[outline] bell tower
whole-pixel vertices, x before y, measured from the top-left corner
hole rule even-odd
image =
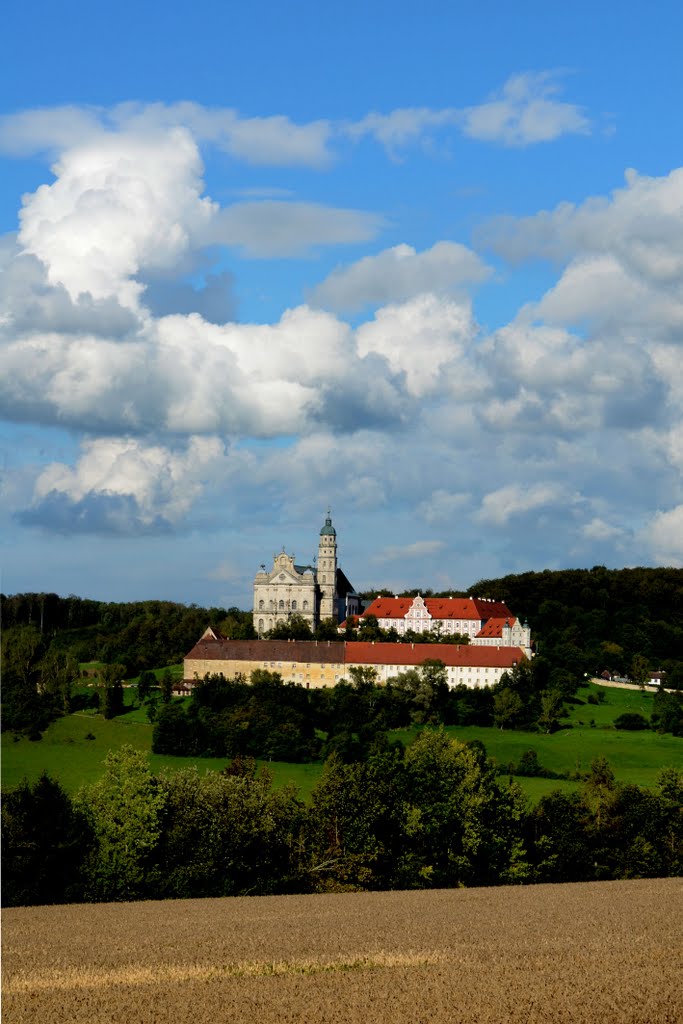
[[[320,591],[320,603],[319,616],[320,620],[330,618],[337,620],[336,600],[337,596],[337,552],[336,531],[332,524],[330,509],[320,533],[317,563],[317,581]]]

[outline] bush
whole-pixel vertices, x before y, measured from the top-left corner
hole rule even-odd
[[[649,729],[649,722],[644,716],[636,712],[626,712],[619,716],[614,721],[614,727],[620,730],[637,731]]]

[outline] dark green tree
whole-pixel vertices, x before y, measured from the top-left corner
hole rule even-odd
[[[162,675],[160,683],[160,693],[162,704],[168,704],[172,700],[173,686],[173,675],[169,669],[166,669]]]
[[[76,902],[82,897],[82,874],[83,862],[93,841],[84,815],[76,809],[58,782],[43,774],[35,784],[23,782],[16,788],[4,794],[2,802],[2,897],[4,906],[16,906]]]

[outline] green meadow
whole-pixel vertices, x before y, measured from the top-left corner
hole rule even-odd
[[[683,765],[683,739],[646,730],[639,732],[616,731],[613,720],[626,711],[639,711],[649,719],[653,697],[650,693],[590,685],[579,690],[580,703],[572,705],[563,728],[551,735],[489,728],[452,726],[445,731],[462,741],[481,740],[492,757],[502,766],[518,761],[527,750],[534,749],[543,768],[562,773],[587,771],[593,758],[603,755],[610,761],[618,781],[653,787],[661,767]],[[2,787],[13,788],[24,778],[34,782],[44,770],[59,780],[70,794],[84,784],[94,782],[103,772],[103,761],[108,751],[128,744],[147,753],[153,771],[174,770],[194,763],[202,771],[224,769],[229,759],[183,758],[151,754],[152,727],[144,709],[133,707],[124,714],[110,721],[93,712],[81,712],[60,718],[48,728],[39,742],[2,733]],[[275,786],[295,785],[304,799],[308,798],[321,772],[321,764],[259,763],[272,772]],[[575,781],[516,777],[532,801],[554,789],[573,789],[578,785]],[[394,734],[408,744],[419,730],[399,730]],[[588,695],[604,694],[601,704],[587,704]]]

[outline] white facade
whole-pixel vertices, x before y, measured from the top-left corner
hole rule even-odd
[[[419,594],[415,597],[376,598],[362,616],[375,615],[380,628],[384,630],[394,629],[398,634],[436,632],[445,637],[457,635],[469,637],[471,645],[487,646],[521,647],[527,655],[531,655],[530,629],[527,623],[521,624],[504,603],[481,598],[424,598]]]
[[[314,631],[323,619],[331,619],[338,622],[346,616],[358,614],[360,610],[360,600],[338,565],[336,532],[329,513],[320,532],[316,565],[295,565],[294,556],[283,551],[274,555],[272,570],[262,566],[254,581],[253,625],[259,636],[296,615],[305,619]]]

